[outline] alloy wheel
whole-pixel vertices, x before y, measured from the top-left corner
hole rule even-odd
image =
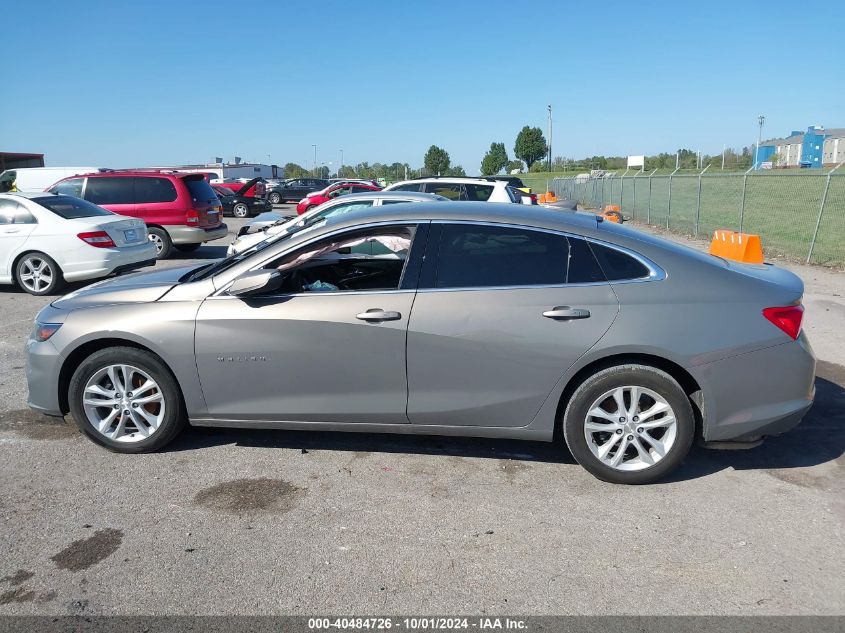
[[[43,291],[50,286],[54,278],[55,272],[46,260],[33,256],[26,258],[22,263],[20,278],[20,283],[29,291],[38,293]]]
[[[142,441],[157,431],[165,417],[166,405],[163,393],[156,381],[147,373],[136,367],[129,365],[109,365],[99,370],[87,381],[83,394],[83,409],[88,421],[99,434],[113,441],[130,443]]]
[[[242,218],[247,217],[249,213],[249,210],[246,204],[242,203],[237,203],[233,208],[233,214],[235,217]]]
[[[609,390],[597,398],[589,408],[584,424],[584,431],[588,446],[595,457],[605,465],[620,471],[637,471],[653,466],[664,458],[672,448],[676,440],[678,428],[674,411],[665,398],[653,390],[638,386],[623,386]]]
[[[149,240],[155,244],[156,250],[156,255],[158,255],[163,251],[164,245],[162,238],[154,233],[149,233]]]

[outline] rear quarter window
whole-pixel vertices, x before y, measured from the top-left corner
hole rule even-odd
[[[466,184],[464,186],[468,201],[488,201],[493,191],[493,186],[487,185]]]
[[[616,281],[640,279],[650,276],[650,270],[641,262],[632,256],[610,247],[595,243],[591,243],[591,248],[604,274],[608,281]]]
[[[205,179],[185,178],[183,180],[187,188],[192,199],[199,202],[209,202],[216,199],[216,195],[210,184]]]

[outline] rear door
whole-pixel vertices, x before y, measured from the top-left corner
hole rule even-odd
[[[407,345],[409,398],[408,415],[412,424],[517,427],[529,424],[564,372],[606,333],[618,312],[618,301],[583,240],[566,238],[563,234],[522,227],[474,223],[447,224],[433,223],[419,288],[409,324]]]
[[[115,213],[129,216],[138,217],[134,193],[135,179],[130,176],[108,176],[104,177],[88,177],[84,190],[84,198],[92,203],[103,207]]]

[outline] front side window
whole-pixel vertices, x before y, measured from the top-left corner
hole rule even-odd
[[[284,294],[297,293],[341,292],[395,290],[399,289],[413,239],[414,227],[397,226],[356,230],[325,238],[281,257],[264,268],[277,268],[284,273],[283,283],[279,292]]]
[[[335,198],[344,195],[346,195],[352,192],[352,186],[345,186],[335,189],[327,194],[329,198]]]
[[[49,191],[56,194],[73,196],[81,198],[85,179],[83,178],[73,178],[59,183],[50,188]]]
[[[38,220],[21,204],[12,200],[2,199],[0,202],[0,225],[21,224],[36,224]]]
[[[546,285],[566,284],[569,245],[565,236],[523,228],[476,225],[455,225],[443,225],[438,254],[436,275],[434,284],[436,288],[465,288]]]
[[[134,204],[134,179],[130,177],[89,177],[85,193],[85,199],[96,205],[113,204]]]
[[[64,219],[74,219],[91,217],[110,216],[115,214],[86,200],[70,196],[64,196],[58,195],[33,198],[32,201]]]
[[[169,179],[154,177],[135,178],[135,199],[137,204],[152,203],[161,203],[172,202],[177,199],[177,193],[174,185]],[[206,183],[205,179],[201,182]]]

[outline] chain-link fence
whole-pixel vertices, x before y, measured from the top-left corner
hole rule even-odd
[[[845,266],[845,173],[838,169],[794,172],[714,173],[658,175],[642,173],[598,178],[578,177],[553,179],[553,190],[558,197],[576,200],[586,208],[601,209],[608,205],[620,205],[624,218],[657,226],[696,237],[709,238],[716,229],[737,230],[761,235],[765,253],[803,262],[839,267]]]

